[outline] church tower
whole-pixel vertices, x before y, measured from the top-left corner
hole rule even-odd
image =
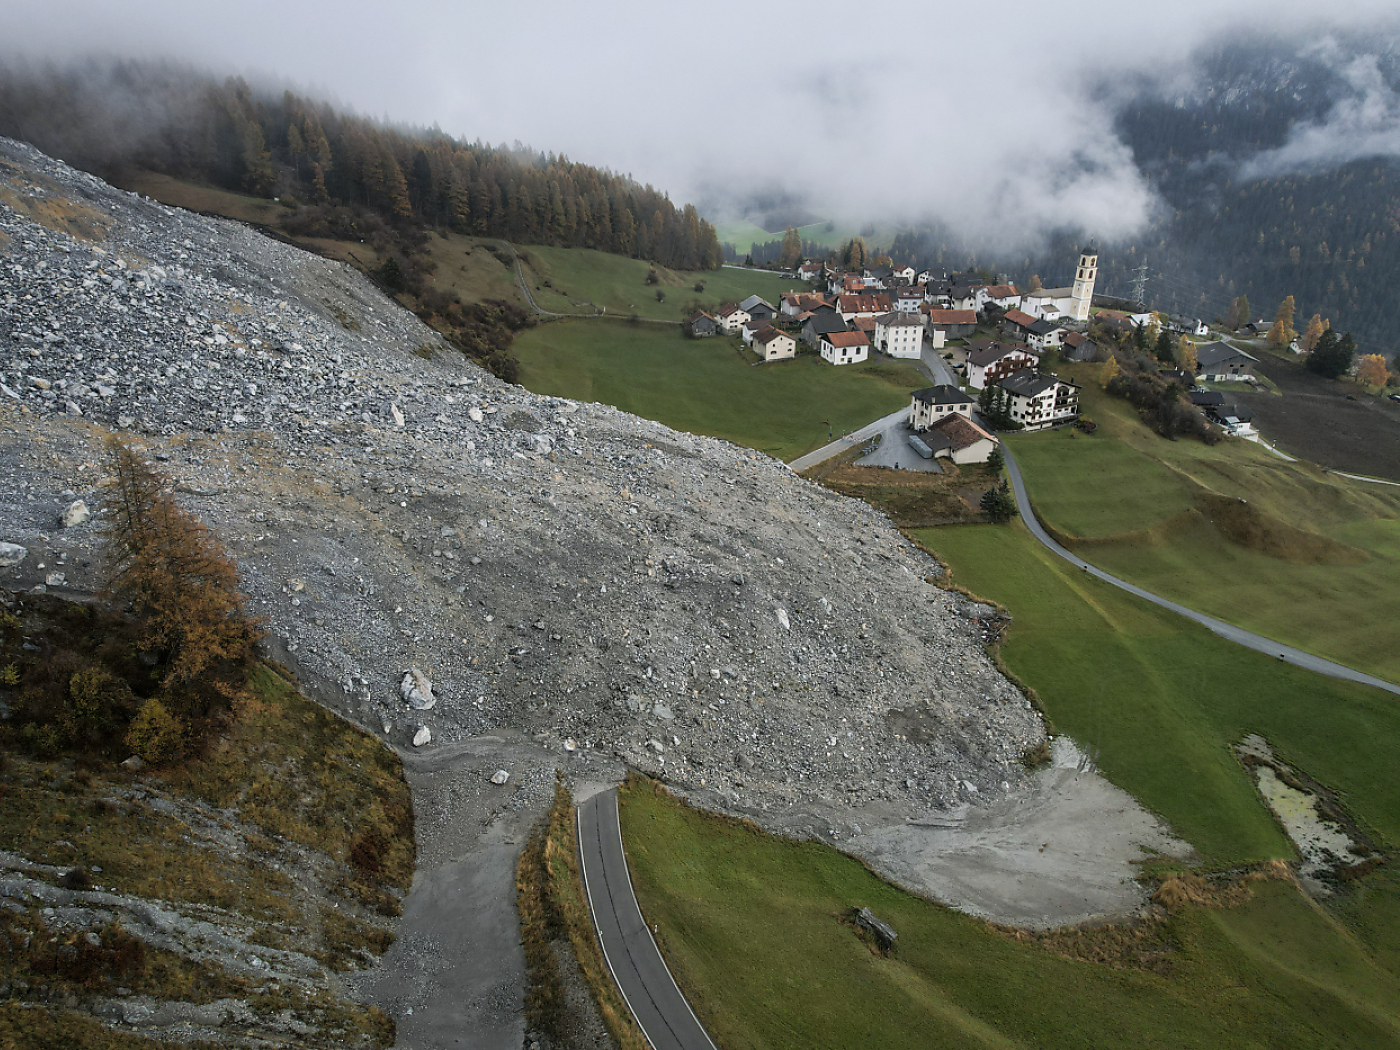
[[[1081,251],[1072,290],[1071,309],[1070,314],[1073,319],[1086,322],[1089,317],[1097,271],[1097,249],[1092,243]]]

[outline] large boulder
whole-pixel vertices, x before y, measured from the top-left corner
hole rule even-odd
[[[91,516],[90,510],[83,500],[75,500],[60,514],[60,522],[63,527],[70,528],[87,522]]]
[[[405,673],[400,685],[400,694],[402,699],[409,703],[414,710],[429,710],[435,705],[436,701],[431,680],[418,668],[412,668]]]
[[[7,542],[0,542],[0,568],[18,566],[28,555],[28,549],[18,544]]]

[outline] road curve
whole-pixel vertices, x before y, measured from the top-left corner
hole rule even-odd
[[[1201,624],[1225,639],[1292,664],[1330,677],[1359,683],[1400,695],[1400,686],[1237,627],[1145,590],[1099,569],[1073,554],[1050,536],[1036,518],[1027,494],[1018,464],[1003,442],[1002,446],[1006,467],[1023,520],[1032,534],[1043,545],[1057,555],[1103,581],[1143,599]]]
[[[799,472],[826,460],[883,431],[890,425],[908,416],[909,408],[903,407],[871,423],[820,448],[795,459],[787,465],[795,472]]]
[[[653,1050],[718,1050],[711,1041],[673,979],[644,920],[635,896],[622,844],[616,788],[592,796],[577,808],[580,871],[606,962],[633,1015]]]

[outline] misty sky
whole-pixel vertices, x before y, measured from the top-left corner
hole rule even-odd
[[[837,219],[942,217],[970,236],[1006,244],[1057,226],[1079,226],[1109,240],[1138,230],[1156,204],[1113,131],[1107,105],[1090,97],[1089,82],[1180,67],[1193,49],[1230,33],[1271,31],[1315,36],[1396,17],[1395,1],[1350,0],[1342,12],[1318,15],[1315,4],[1253,0],[1175,0],[1168,4],[929,3],[861,6],[847,3],[571,3],[325,2],[252,0],[216,5],[178,0],[7,4],[3,47],[35,60],[94,53],[177,59],[265,82],[272,79],[378,117],[430,125],[467,139],[523,143],[624,172],[664,188],[677,200],[698,199],[717,187],[735,192],[783,186]],[[1386,152],[1400,153],[1400,106],[1383,88],[1364,93],[1375,68],[1350,71],[1364,98],[1339,117]],[[1324,124],[1266,161],[1280,167],[1326,155],[1337,136]]]

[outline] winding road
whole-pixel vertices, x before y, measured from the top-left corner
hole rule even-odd
[[[1003,451],[1006,467],[1023,520],[1034,537],[1050,551],[1092,575],[1118,588],[1203,625],[1221,637],[1246,647],[1295,665],[1330,677],[1359,683],[1400,695],[1400,686],[1237,627],[1145,590],[1099,569],[1070,552],[1048,534],[1036,517],[1031,505],[1018,464],[1003,442]]]
[[[717,1050],[674,981],[642,915],[631,882],[621,837],[617,789],[597,793],[577,807],[580,871],[605,960],[631,1012],[653,1050]]]

